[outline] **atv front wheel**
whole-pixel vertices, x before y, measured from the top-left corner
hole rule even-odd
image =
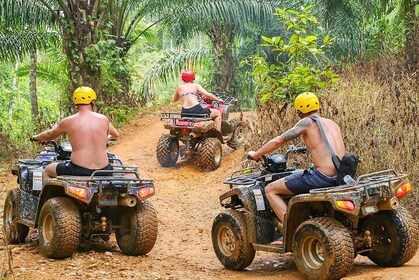
[[[255,256],[255,251],[252,244],[248,242],[247,232],[244,214],[238,210],[228,210],[219,214],[214,220],[212,228],[212,242],[214,250],[218,258],[225,268],[235,270],[242,270],[251,264]]]
[[[247,124],[239,119],[234,119],[230,122],[233,132],[232,131],[232,136],[229,141],[228,139],[227,145],[231,148],[235,150],[239,148],[243,143],[246,137],[247,132],[249,128]]]
[[[157,238],[158,225],[156,212],[153,206],[148,201],[144,201],[139,203],[134,207],[130,208],[126,207],[120,207],[121,214],[120,225],[121,227],[116,230],[116,239],[120,249],[124,254],[133,256],[144,255],[150,252],[154,246]]]
[[[20,189],[13,189],[8,192],[5,202],[4,206],[3,227],[6,241],[10,243],[23,243],[27,236],[30,228],[26,226],[17,222],[19,215],[20,193]]]
[[[328,217],[317,217],[304,222],[298,227],[294,236],[293,245],[293,257],[299,271],[303,274],[306,279],[339,279],[346,276],[352,268],[354,260],[354,245],[349,230],[336,220]]]
[[[156,152],[157,156],[157,159],[160,165],[164,167],[171,167],[175,165],[178,159],[179,153],[179,142],[176,136],[169,134],[167,135],[162,135],[159,139],[157,146]]]
[[[388,211],[381,211],[373,215],[368,216],[360,221],[360,229],[370,231],[372,240],[372,251],[368,256],[369,259],[380,266],[389,267],[402,265],[412,259],[418,249],[419,237],[419,232],[418,225],[414,217],[404,208],[400,207],[400,209]]]
[[[48,200],[46,202],[43,206],[40,213],[38,230],[39,234],[39,245],[41,253],[50,258],[54,258],[58,259],[72,256],[76,251],[79,245],[81,236],[81,215],[76,205],[71,199],[63,197],[56,197]]]
[[[222,146],[220,140],[216,138],[207,138],[202,141],[201,145],[199,161],[200,165],[203,170],[215,170],[220,166],[222,158]]]

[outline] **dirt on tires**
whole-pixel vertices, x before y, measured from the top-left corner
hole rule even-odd
[[[157,214],[158,234],[154,248],[145,256],[126,256],[118,249],[116,238],[112,236],[109,244],[82,244],[72,257],[61,260],[55,260],[44,257],[39,251],[37,234],[31,230],[24,244],[4,246],[3,231],[0,235],[0,258],[2,274],[13,279],[171,279],[224,279],[228,280],[257,279],[271,280],[286,279],[294,280],[303,278],[296,268],[291,254],[281,255],[273,253],[257,252],[254,260],[250,266],[243,271],[226,270],[217,258],[212,245],[211,232],[214,219],[220,211],[219,195],[229,188],[221,182],[240,166],[245,154],[242,147],[236,151],[223,144],[223,158],[220,166],[216,171],[205,172],[193,161],[179,161],[172,168],[161,167],[156,158],[156,148],[159,137],[167,132],[160,120],[160,113],[169,109],[163,108],[142,114],[121,129],[121,138],[109,149],[118,155],[127,165],[138,166],[142,177],[149,177],[155,181],[156,193],[150,200]],[[387,268],[377,266],[365,256],[357,256],[351,271],[345,279],[407,279],[419,279],[419,254],[417,254],[403,266]],[[15,177],[7,169],[7,173],[0,174],[1,192],[1,214],[8,190],[18,187]],[[11,252],[12,260],[8,257],[7,252]],[[9,264],[14,273],[10,275]]]

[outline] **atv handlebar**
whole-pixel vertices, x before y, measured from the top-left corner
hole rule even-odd
[[[305,147],[295,147],[294,145],[290,145],[288,149],[285,154],[285,159],[288,159],[288,155],[291,153],[299,153],[304,154],[307,152],[307,148]],[[253,160],[257,162],[259,162],[261,158],[265,164],[266,163],[267,157],[264,155],[262,155],[260,159],[256,160],[255,160],[251,157],[248,155],[246,156],[247,160]]]
[[[295,147],[294,145],[290,145],[288,149],[285,154],[285,159],[288,159],[288,155],[291,153],[298,153],[305,154],[307,152],[307,148],[305,147]]]

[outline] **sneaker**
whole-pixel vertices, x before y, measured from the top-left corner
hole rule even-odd
[[[274,225],[279,233],[282,235],[283,235],[284,229],[282,222],[276,217],[274,217],[273,220]]]

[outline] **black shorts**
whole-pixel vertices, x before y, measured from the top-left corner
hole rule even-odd
[[[94,171],[101,170],[113,170],[112,166],[109,164],[105,167],[101,169],[90,169],[82,167],[79,166],[74,164],[70,161],[63,161],[58,163],[56,167],[56,172],[58,176],[61,175],[85,176],[91,176]],[[96,173],[97,176],[112,176],[112,173],[98,173],[100,172]]]
[[[199,104],[196,105],[190,108],[182,108],[181,112],[181,116],[183,117],[187,117],[188,116],[184,114],[202,114],[209,115],[211,114],[211,110],[208,108],[204,108]]]

